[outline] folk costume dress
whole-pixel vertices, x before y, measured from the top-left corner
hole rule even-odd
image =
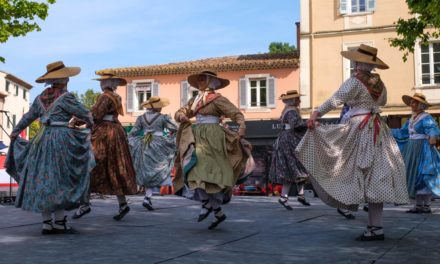
[[[170,175],[176,150],[175,139],[173,135],[177,130],[177,127],[168,115],[164,115],[158,112],[148,111],[146,113],[138,117],[135,124],[128,137],[132,158],[136,172],[137,184],[148,188],[159,187]]]
[[[232,189],[239,177],[246,163],[247,159],[246,153],[243,151],[238,134],[220,125],[220,117],[225,116],[238,124],[240,128],[245,128],[245,122],[244,117],[240,110],[225,97],[220,94],[213,91],[206,91],[203,100],[199,100],[197,105],[192,111],[192,105],[194,102],[194,98],[190,100],[186,106],[177,111],[174,118],[178,121],[183,114],[189,118],[196,116],[196,123],[192,124],[188,122],[181,124],[179,130],[177,137],[178,148],[177,169],[176,175],[174,183],[176,192],[179,194],[185,189],[185,183],[190,190],[202,189],[209,194],[218,194],[218,198],[222,203],[226,203],[230,200]],[[194,198],[197,200],[201,200],[196,194]]]
[[[36,136],[29,141],[19,138],[13,143],[8,154],[6,163],[8,173],[19,183],[19,187],[16,200],[16,206],[28,211],[37,212],[51,212],[59,210],[70,209],[79,205],[86,197],[89,187],[90,173],[94,165],[94,161],[90,139],[90,129],[73,129],[68,127],[69,120],[74,116],[82,120],[90,127],[93,123],[91,116],[86,108],[80,104],[73,94],[63,90],[46,88],[34,101],[30,108],[13,130],[13,133],[17,134],[26,128],[35,120],[39,118],[41,123],[41,127]]]
[[[97,101],[91,110],[95,124],[92,130],[92,143],[97,166],[92,170],[91,185],[91,192],[95,192],[107,195],[117,195],[117,196],[137,194],[136,177],[135,170],[133,166],[126,134],[118,119],[118,115],[123,115],[120,95],[106,89],[97,99]]]
[[[405,167],[397,145],[387,125],[381,120],[379,107],[385,105],[387,97],[386,89],[378,74],[364,72],[359,73],[345,81],[335,94],[317,109],[321,116],[340,105],[347,104],[350,108],[348,121],[344,124],[320,126],[311,131],[307,132],[297,148],[298,157],[310,173],[313,185],[319,196],[324,202],[333,207],[357,211],[359,203],[383,203],[406,204],[408,200],[405,171]]]
[[[429,195],[434,194],[440,197],[440,154],[434,145],[430,145],[428,141],[429,137],[439,137],[440,131],[438,125],[431,115],[425,112],[423,112],[416,116],[413,114],[409,120],[405,123],[401,129],[392,129],[393,134],[401,143],[401,151],[406,167],[406,173],[409,197],[413,198],[417,195]]]
[[[300,117],[299,110],[295,107],[291,106],[285,108],[280,119],[282,126],[282,130],[274,145],[270,174],[271,183],[282,184],[288,183],[293,184],[299,181],[303,181],[308,178],[308,172],[302,164],[297,158],[294,151],[307,130],[306,122]]]

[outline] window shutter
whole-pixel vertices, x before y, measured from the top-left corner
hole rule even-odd
[[[188,99],[189,89],[189,84],[186,80],[181,82],[181,106],[183,106],[188,102],[189,98]]]
[[[153,96],[159,96],[159,82],[155,81],[153,84],[152,95]]]
[[[375,11],[376,4],[376,0],[367,0],[367,11],[370,12]]]
[[[276,108],[276,103],[275,99],[276,91],[276,85],[275,78],[273,77],[269,77],[268,80],[268,108]]]
[[[247,108],[247,79],[243,78],[240,78],[239,83],[239,100],[240,108],[243,109]]]
[[[133,83],[129,83],[126,87],[127,88],[126,93],[127,91],[126,98],[127,98],[126,103],[126,111],[129,112],[134,112],[134,90],[135,86]]]
[[[347,14],[348,12],[348,5],[347,1],[349,0],[341,0],[339,1],[340,3],[339,8],[340,14]]]

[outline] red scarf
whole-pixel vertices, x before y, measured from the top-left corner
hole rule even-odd
[[[68,91],[65,89],[55,89],[51,87],[50,87],[46,89],[40,94],[39,99],[43,105],[45,109],[46,109],[50,108],[53,103],[56,99]]]

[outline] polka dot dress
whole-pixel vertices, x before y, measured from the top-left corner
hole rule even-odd
[[[338,125],[323,125],[308,131],[296,149],[298,158],[311,174],[311,180],[320,198],[330,206],[352,210],[357,210],[358,204],[365,203],[388,203],[405,204],[409,202],[406,184],[405,166],[397,145],[387,125],[382,123],[381,131],[374,144],[374,129],[367,125],[360,129],[360,125],[364,119],[365,115],[351,117],[347,123]],[[374,101],[363,84],[355,78],[349,78],[339,89],[336,93],[321,106],[317,109],[322,115],[344,103],[353,108],[362,108],[376,113],[380,112],[378,107],[386,104],[386,90],[384,89],[379,99]]]

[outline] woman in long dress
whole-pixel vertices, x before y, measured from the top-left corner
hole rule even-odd
[[[282,184],[283,186],[281,196],[278,201],[282,205],[288,210],[292,210],[292,208],[288,202],[288,195],[293,184],[296,184],[298,193],[297,200],[306,207],[311,205],[307,202],[304,196],[304,183],[308,178],[308,173],[306,169],[296,157],[295,153],[295,149],[307,130],[307,124],[301,117],[299,111],[300,99],[300,95],[296,90],[292,90],[280,96],[280,98],[285,105],[280,119],[282,126],[282,130],[274,145],[270,173],[271,182],[275,184]]]
[[[243,150],[242,144],[250,148],[248,143],[243,139],[245,134],[245,123],[244,116],[236,106],[216,91],[227,86],[230,81],[218,77],[214,72],[205,71],[198,74],[189,75],[188,81],[191,86],[200,90],[198,96],[190,100],[187,105],[178,110],[175,115],[175,120],[181,123],[179,129],[177,137],[178,148],[177,169],[174,182],[176,193],[181,193],[186,190],[185,186],[195,194],[193,198],[202,202],[200,213],[198,217],[198,222],[202,221],[208,217],[210,213],[214,212],[215,219],[208,228],[213,229],[227,218],[220,205],[230,201],[232,189],[246,164],[247,156]],[[220,116],[225,116],[239,125],[238,134],[220,125]],[[190,124],[189,119],[196,116],[196,124]]]
[[[69,126],[69,121],[74,116],[84,121],[87,127],[92,127],[93,121],[88,110],[77,100],[73,94],[67,91],[67,85],[69,77],[77,75],[80,71],[80,67],[65,67],[64,62],[59,61],[47,65],[47,72],[35,81],[39,83],[45,83],[51,86],[37,96],[29,110],[14,128],[11,134],[11,144],[6,163],[7,171],[20,184],[16,200],[16,206],[25,210],[42,214],[43,222],[42,234],[74,234],[78,232],[66,224],[65,211],[73,208],[83,201],[87,194],[89,183],[89,176],[94,164],[90,138],[90,129],[75,129]],[[29,141],[18,137],[19,133],[27,127],[39,117],[42,126],[36,136]],[[54,222],[52,218],[52,212],[54,216]]]
[[[129,144],[133,162],[136,173],[137,185],[145,187],[145,195],[143,205],[147,210],[154,210],[152,202],[153,187],[160,187],[165,180],[169,179],[172,168],[174,164],[173,160],[176,152],[175,135],[177,127],[168,115],[161,114],[162,108],[169,105],[169,99],[153,96],[141,105],[147,109],[144,114],[138,117],[134,126],[128,136]]]
[[[369,216],[367,228],[363,234],[356,239],[361,241],[384,240],[382,217],[384,203],[405,204],[409,202],[406,187],[406,180],[404,164],[397,145],[388,127],[380,117],[380,106],[386,105],[386,89],[379,75],[371,72],[374,68],[387,69],[387,65],[377,57],[377,49],[366,45],[360,45],[358,50],[341,52],[342,56],[355,62],[355,72],[353,76],[343,83],[333,96],[322,104],[312,115],[308,122],[309,129],[297,148],[298,157],[311,174],[311,179],[318,196],[329,205],[334,207],[356,211],[361,203],[369,203]],[[345,103],[351,108],[348,114],[349,119],[347,123],[338,125],[316,126],[317,118]]]
[[[132,195],[137,193],[136,178],[135,172],[129,150],[127,137],[123,128],[118,119],[118,115],[124,115],[120,97],[115,91],[118,86],[127,84],[125,80],[111,74],[105,74],[99,78],[101,88],[103,92],[97,99],[91,110],[94,122],[95,123],[92,130],[92,140],[93,150],[96,161],[96,167],[92,170],[90,191],[106,195],[116,195],[119,206],[119,211],[114,215],[113,219],[117,221],[121,220],[130,210],[127,204],[126,195]],[[88,202],[78,209],[73,218],[78,218],[92,211]]]
[[[405,95],[402,98],[405,104],[411,107],[412,113],[411,118],[405,123],[401,129],[392,129],[393,135],[400,141],[402,155],[405,162],[408,190],[409,196],[417,201],[415,206],[406,212],[411,213],[431,213],[431,203],[432,193],[440,197],[440,154],[435,145],[440,134],[440,130],[437,124],[430,114],[424,111],[430,106],[423,94],[415,93],[413,96]]]

